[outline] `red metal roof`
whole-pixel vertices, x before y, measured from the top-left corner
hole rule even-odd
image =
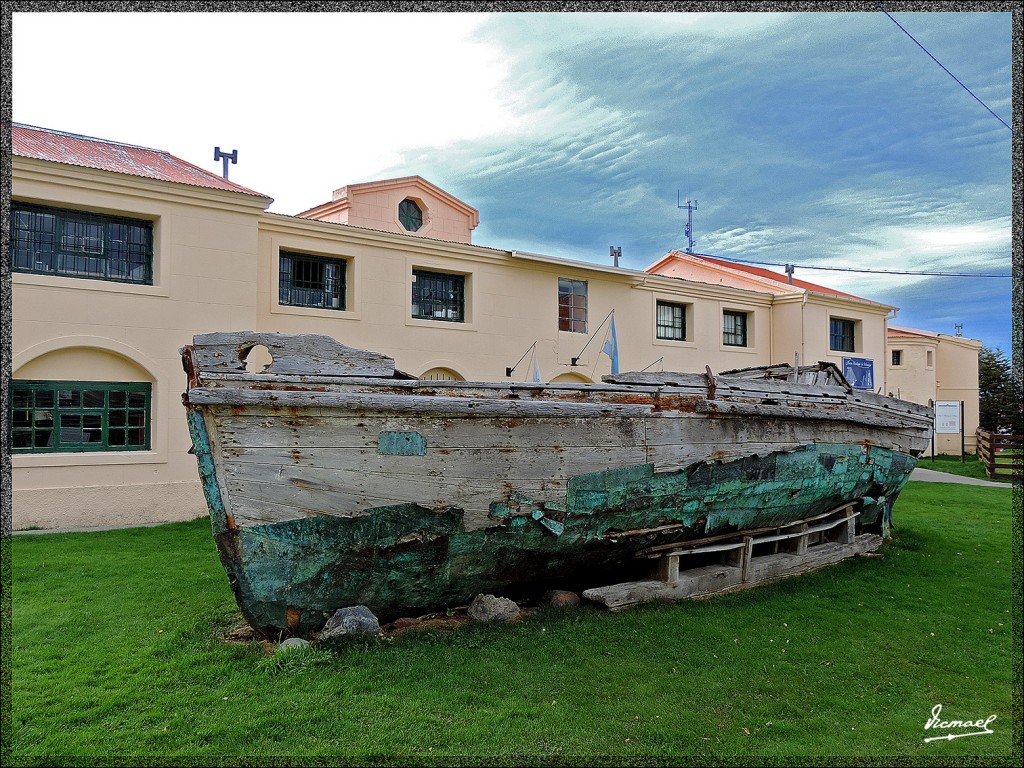
[[[731,269],[765,278],[771,279],[783,284],[790,285],[788,276],[769,270],[749,265],[726,261],[703,255],[687,254],[701,260]],[[866,300],[860,297],[816,284],[794,278],[791,284],[795,287],[823,294]]]
[[[240,193],[270,199],[267,195],[251,190],[176,157],[164,151],[152,149],[48,129],[13,123],[11,129],[13,155],[178,183]]]

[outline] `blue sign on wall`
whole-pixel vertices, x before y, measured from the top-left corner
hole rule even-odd
[[[873,369],[873,359],[843,357],[843,373],[848,382],[856,389],[867,390],[874,390]]]

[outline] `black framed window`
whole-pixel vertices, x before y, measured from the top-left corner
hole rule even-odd
[[[891,354],[892,366],[894,367],[898,367],[902,365],[902,350],[892,350]]]
[[[745,347],[748,345],[748,313],[727,310],[723,312],[723,345]]]
[[[406,230],[414,232],[420,229],[423,224],[423,217],[422,208],[413,200],[408,198],[399,203],[398,213],[400,222]]]
[[[11,380],[9,429],[12,453],[31,453],[150,450],[152,384],[143,382],[96,382]]]
[[[465,277],[460,275],[418,270],[413,270],[412,305],[411,313],[413,318],[455,322],[465,322]]]
[[[580,333],[587,333],[587,282],[564,278],[558,278],[558,314],[559,330]]]
[[[10,212],[10,262],[12,271],[151,285],[153,281],[153,225],[150,221],[12,202]]]
[[[851,320],[835,318],[830,318],[830,350],[834,351],[851,352],[855,352],[855,321]]]
[[[682,341],[686,339],[686,305],[661,301],[657,301],[656,312],[656,335],[658,339]]]
[[[280,251],[279,283],[279,301],[281,305],[341,310],[346,310],[346,261],[342,259],[335,259],[291,252]]]

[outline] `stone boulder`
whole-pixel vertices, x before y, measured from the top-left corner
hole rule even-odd
[[[311,644],[306,640],[301,638],[294,637],[284,640],[275,650],[275,654],[285,653],[294,650],[304,648],[308,648]]]
[[[321,641],[345,635],[367,634],[376,635],[381,631],[377,617],[365,606],[360,605],[338,609],[327,622],[317,638]]]
[[[581,601],[579,596],[575,593],[571,591],[561,590],[553,590],[548,592],[544,595],[544,599],[551,607],[559,609],[572,608],[578,607]]]
[[[473,600],[468,609],[468,614],[474,621],[491,622],[501,622],[513,620],[519,617],[520,610],[517,604],[509,599],[488,594],[478,594]]]

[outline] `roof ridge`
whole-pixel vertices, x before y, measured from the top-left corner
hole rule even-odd
[[[130,144],[126,142],[101,138],[33,125],[12,121],[12,127],[25,128],[67,137],[138,149],[170,155],[169,151],[146,146]]]

